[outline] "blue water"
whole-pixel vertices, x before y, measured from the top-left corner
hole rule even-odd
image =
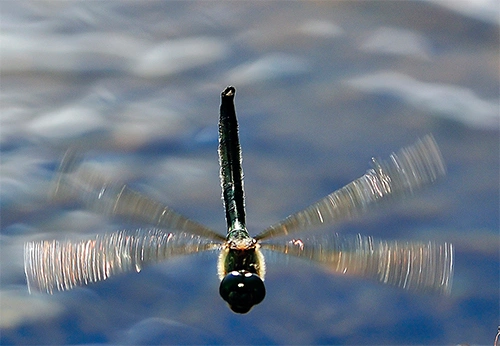
[[[499,324],[499,123],[499,6],[495,1],[448,3],[429,1],[403,2],[114,2],[2,1],[0,5],[1,46],[0,191],[1,222],[0,241],[0,344],[492,344]],[[358,232],[380,238],[451,241],[456,247],[454,286],[449,297],[410,293],[364,280],[334,276],[310,263],[279,258],[268,263],[266,300],[246,315],[234,315],[219,297],[215,253],[182,257],[143,270],[140,274],[118,276],[98,284],[53,295],[28,295],[23,268],[23,243],[30,240],[92,236],[101,232],[137,227],[69,206],[46,201],[58,162],[67,147],[77,145],[88,151],[88,163],[169,205],[181,213],[224,233],[225,220],[220,195],[216,146],[219,94],[229,84],[237,86],[236,104],[240,127],[249,231],[253,234],[364,174],[372,155],[383,157],[431,132],[440,146],[449,170],[446,179],[408,200],[373,213],[360,220],[320,231]]]

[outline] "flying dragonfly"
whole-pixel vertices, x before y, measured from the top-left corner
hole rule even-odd
[[[432,136],[428,135],[393,154],[386,160],[372,160],[372,167],[364,175],[306,208],[269,227],[254,237],[250,236],[246,226],[241,149],[238,134],[238,127],[234,103],[235,87],[229,86],[221,94],[218,149],[220,168],[220,177],[227,229],[225,236],[179,214],[170,208],[133,190],[126,185],[111,181],[94,170],[82,169],[78,164],[80,159],[74,150],[69,150],[63,159],[55,182],[54,197],[58,199],[76,198],[88,209],[110,216],[123,217],[148,224],[155,228],[101,234],[87,240],[53,240],[33,241],[25,244],[24,255],[25,272],[29,290],[52,293],[103,280],[120,273],[140,270],[145,266],[163,261],[173,256],[209,251],[219,251],[217,268],[220,284],[219,293],[235,313],[247,313],[253,306],[262,302],[266,293],[264,282],[266,266],[262,250],[269,250],[318,262],[335,273],[367,278],[409,290],[448,293],[451,288],[453,272],[454,250],[452,243],[377,240],[369,236],[333,234],[315,237],[289,238],[299,232],[307,233],[321,225],[329,225],[357,218],[384,201],[408,196],[445,175],[446,169],[438,147]],[[272,238],[283,237],[281,242],[266,242]]]

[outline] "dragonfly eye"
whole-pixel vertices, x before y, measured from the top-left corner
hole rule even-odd
[[[265,287],[263,282],[258,275],[243,270],[241,271],[233,271],[226,275],[221,282],[219,292],[221,296],[229,305],[232,310],[237,313],[247,313],[253,306],[262,302],[265,296]]]

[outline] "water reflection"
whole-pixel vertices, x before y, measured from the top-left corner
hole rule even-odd
[[[166,318],[204,331],[207,343],[357,343],[491,343],[498,325],[498,252],[498,208],[498,3],[482,2],[471,5],[424,2],[395,3],[391,2],[296,3],[285,6],[279,3],[239,4],[194,2],[134,4],[127,3],[13,2],[2,2],[2,101],[0,146],[1,178],[0,198],[1,208],[1,344],[119,342],[129,330],[150,318]],[[67,234],[81,236],[133,227],[81,212],[46,204],[46,195],[58,161],[67,147],[77,143],[96,152],[95,166],[108,169],[125,178],[155,197],[215,229],[225,229],[220,213],[220,194],[213,145],[192,142],[196,134],[212,131],[219,100],[212,97],[233,80],[227,80],[229,71],[281,54],[305,61],[307,69],[272,70],[267,64],[267,78],[247,82],[239,97],[240,118],[245,159],[249,222],[259,229],[354,179],[372,155],[384,155],[427,133],[434,133],[449,167],[448,179],[407,206],[393,206],[389,217],[383,212],[338,231],[396,238],[451,240],[457,244],[456,278],[451,298],[447,301],[399,293],[353,280],[336,280],[311,267],[268,273],[268,304],[242,320],[229,313],[218,297],[211,294],[217,287],[213,261],[202,256],[144,270],[137,280],[115,278],[94,289],[79,289],[62,296],[28,297],[22,264],[23,242],[38,239],[64,239]],[[412,33],[424,40],[424,51],[404,55],[363,49],[383,27]],[[206,53],[194,49],[187,52],[186,61],[168,60],[161,46],[204,39]],[[146,53],[165,58],[170,65],[154,64],[140,77],[133,69],[146,60]],[[172,178],[175,164],[188,162],[194,171]],[[158,334],[157,343],[177,343],[171,334]],[[15,300],[15,309],[4,307]],[[317,285],[328,288],[318,294]],[[263,67],[255,74],[266,75]],[[202,279],[208,286],[196,285]],[[186,337],[184,329],[177,334]]]

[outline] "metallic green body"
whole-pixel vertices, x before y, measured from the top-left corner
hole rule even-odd
[[[235,91],[234,87],[228,86],[221,94],[221,100],[219,126],[219,145],[218,149],[219,155],[221,185],[225,209],[227,225],[227,240],[250,238],[245,226],[245,211],[243,181],[243,174],[241,166],[242,158],[241,153],[241,149],[238,136],[238,126],[234,104],[234,99]]]

